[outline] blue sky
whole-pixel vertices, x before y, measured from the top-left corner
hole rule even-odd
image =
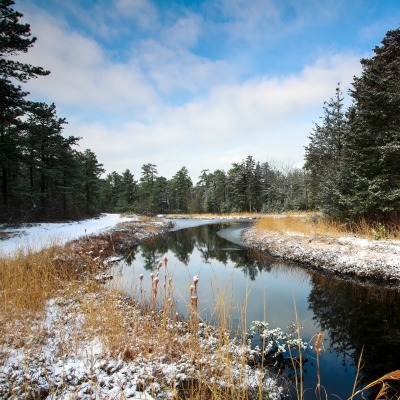
[[[229,169],[232,164],[252,155],[256,160],[284,168],[302,166],[307,137],[323,112],[323,102],[333,96],[338,81],[346,94],[355,75],[361,75],[360,58],[372,56],[372,49],[379,44],[388,30],[398,28],[400,21],[400,2],[396,0],[245,0],[166,1],[136,0],[16,0],[14,8],[24,14],[23,21],[30,24],[32,32],[38,39],[34,47],[19,58],[51,70],[51,75],[30,81],[24,88],[31,93],[31,99],[56,103],[59,117],[67,117],[66,135],[81,136],[80,149],[92,148],[107,171],[123,172],[128,167],[138,180],[142,165],[150,162],[157,166],[159,174],[169,178],[185,165],[195,184],[202,169]]]

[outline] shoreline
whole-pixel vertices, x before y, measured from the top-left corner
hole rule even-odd
[[[329,236],[296,234],[291,232],[281,233],[269,231],[259,232],[255,226],[251,226],[242,231],[241,239],[252,248],[263,253],[282,260],[295,263],[304,268],[341,279],[351,279],[361,284],[370,283],[393,288],[400,288],[400,241],[392,240],[374,240],[361,238],[353,236],[337,237]]]
[[[254,351],[213,328],[201,323],[195,328],[191,321],[180,320],[172,309],[150,310],[147,316],[132,299],[120,293],[108,292],[107,286],[94,285],[100,289],[91,289],[90,278],[100,281],[90,270],[106,273],[111,264],[137,244],[143,241],[166,233],[173,228],[173,223],[165,220],[144,218],[118,224],[105,231],[81,237],[55,248],[54,264],[69,265],[82,273],[82,280],[67,282],[62,289],[52,292],[42,310],[32,312],[28,310],[20,322],[18,317],[8,328],[3,330],[3,342],[1,346],[0,397],[59,398],[73,397],[86,398],[172,399],[183,393],[192,382],[201,382],[202,376],[209,370],[213,380],[213,388],[225,392],[227,383],[239,391],[252,393],[251,398],[256,398],[261,387],[269,393],[271,399],[279,400],[282,389],[275,379],[250,367],[254,356]],[[112,327],[102,323],[109,318],[113,318],[112,326],[119,326],[119,334],[113,334],[111,343],[103,334]],[[84,328],[95,315],[96,323],[89,329]],[[249,363],[243,368],[244,358]],[[214,372],[218,365],[220,372]]]

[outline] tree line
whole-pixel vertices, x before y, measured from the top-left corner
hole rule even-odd
[[[22,14],[12,8],[13,0],[0,0],[0,183],[1,187],[0,198],[0,221],[72,218],[98,213],[98,192],[100,181],[100,176],[104,171],[95,154],[90,150],[79,152],[75,148],[80,138],[72,136],[66,137],[62,135],[66,120],[57,116],[56,105],[42,102],[35,102],[28,99],[28,93],[23,91],[20,84],[35,78],[48,75],[50,72],[39,67],[17,61],[17,56],[28,51],[34,45],[36,38],[31,35],[29,24],[20,23]]]
[[[113,212],[135,212],[148,214],[185,213],[279,212],[293,210],[308,210],[308,177],[304,170],[289,167],[283,168],[272,167],[268,162],[261,163],[255,160],[251,155],[239,163],[234,163],[227,172],[219,169],[212,172],[203,169],[195,186],[186,167],[182,167],[170,180],[158,174],[156,165],[149,163],[142,166],[140,179],[136,180],[128,168],[122,175],[115,172],[109,173],[102,182],[100,191],[101,207],[104,211]]]
[[[278,212],[296,210],[319,210],[328,217],[343,220],[356,220],[363,217],[369,220],[390,221],[397,220],[400,207],[400,29],[388,31],[380,46],[375,46],[373,57],[361,60],[362,72],[360,77],[355,77],[349,94],[352,100],[352,105],[345,110],[343,94],[339,84],[332,99],[324,103],[322,122],[314,125],[305,150],[304,168],[276,167],[267,162],[260,162],[250,156],[237,163],[233,163],[227,171],[204,169],[194,185],[186,167],[182,167],[170,180],[159,174],[156,165],[149,163],[142,166],[138,181],[128,168],[122,173],[112,172],[103,177],[104,169],[90,149],[80,152],[76,149],[80,138],[62,135],[66,120],[57,116],[56,105],[31,101],[19,85],[31,79],[46,76],[51,72],[39,67],[16,61],[18,54],[25,53],[34,45],[36,38],[31,36],[30,25],[19,22],[22,14],[14,10],[12,0],[0,0],[0,221],[77,218],[103,212],[133,212],[146,214],[185,213]]]
[[[322,210],[327,215],[335,219],[352,220],[363,218],[370,221],[393,222],[398,221],[400,205],[400,28],[388,31],[380,46],[374,48],[374,55],[370,58],[361,60],[362,72],[360,77],[355,77],[349,94],[353,102],[345,111],[342,92],[338,84],[334,97],[324,104],[324,113],[321,124],[316,124],[310,136],[310,141],[305,153],[305,169],[310,175],[310,207]]]

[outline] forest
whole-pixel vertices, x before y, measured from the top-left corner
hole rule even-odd
[[[210,171],[204,168],[197,182],[193,182],[185,165],[170,180],[163,177],[156,165],[149,163],[143,165],[137,180],[128,167],[123,173],[112,172],[105,175],[105,170],[92,150],[78,151],[79,137],[63,136],[63,128],[67,121],[57,115],[56,105],[31,101],[20,85],[31,79],[44,79],[51,71],[17,61],[17,56],[28,51],[37,39],[31,35],[29,24],[20,23],[22,14],[12,8],[13,0],[0,0],[0,26],[1,30],[0,53],[0,222],[76,219],[95,215],[101,212],[132,212],[150,215],[172,213],[226,213],[239,212],[260,213],[302,210],[316,210],[331,218],[339,220],[356,220],[362,218],[381,222],[397,221],[400,208],[400,28],[387,32],[380,46],[375,47],[371,58],[361,59],[362,75],[354,78],[349,95],[352,100],[351,106],[345,109],[344,97],[339,84],[330,100],[324,102],[322,119],[309,134],[309,143],[305,148],[305,162],[302,168],[272,165],[267,161],[256,161],[251,155],[223,170]]]

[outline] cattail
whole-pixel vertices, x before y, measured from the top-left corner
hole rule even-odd
[[[154,277],[152,281],[152,304],[153,310],[156,306],[156,303],[158,287],[159,278],[158,277]]]
[[[167,256],[164,257],[164,262],[165,266],[167,266],[168,260]]]
[[[190,287],[190,292],[191,296],[193,296],[195,292],[195,287],[196,286],[192,285]]]
[[[323,341],[324,337],[324,333],[322,332],[320,332],[317,336],[315,340],[315,350],[318,356],[319,356],[322,350],[324,350]]]
[[[163,265],[163,261],[160,261],[157,266],[157,270],[159,271]]]
[[[152,283],[153,289],[153,291],[157,292],[157,288],[159,280],[158,276],[157,278],[156,276],[153,280],[153,285]]]
[[[193,277],[193,281],[194,289],[195,293],[197,293],[197,286],[199,279],[198,275],[196,275]]]
[[[191,296],[191,305],[193,309],[197,309],[198,303],[198,297],[196,296]]]
[[[143,281],[144,275],[142,274],[139,275],[140,283],[140,293],[142,302],[144,301],[143,292]]]
[[[152,273],[150,275],[152,281],[154,281],[155,275],[156,274]]]

